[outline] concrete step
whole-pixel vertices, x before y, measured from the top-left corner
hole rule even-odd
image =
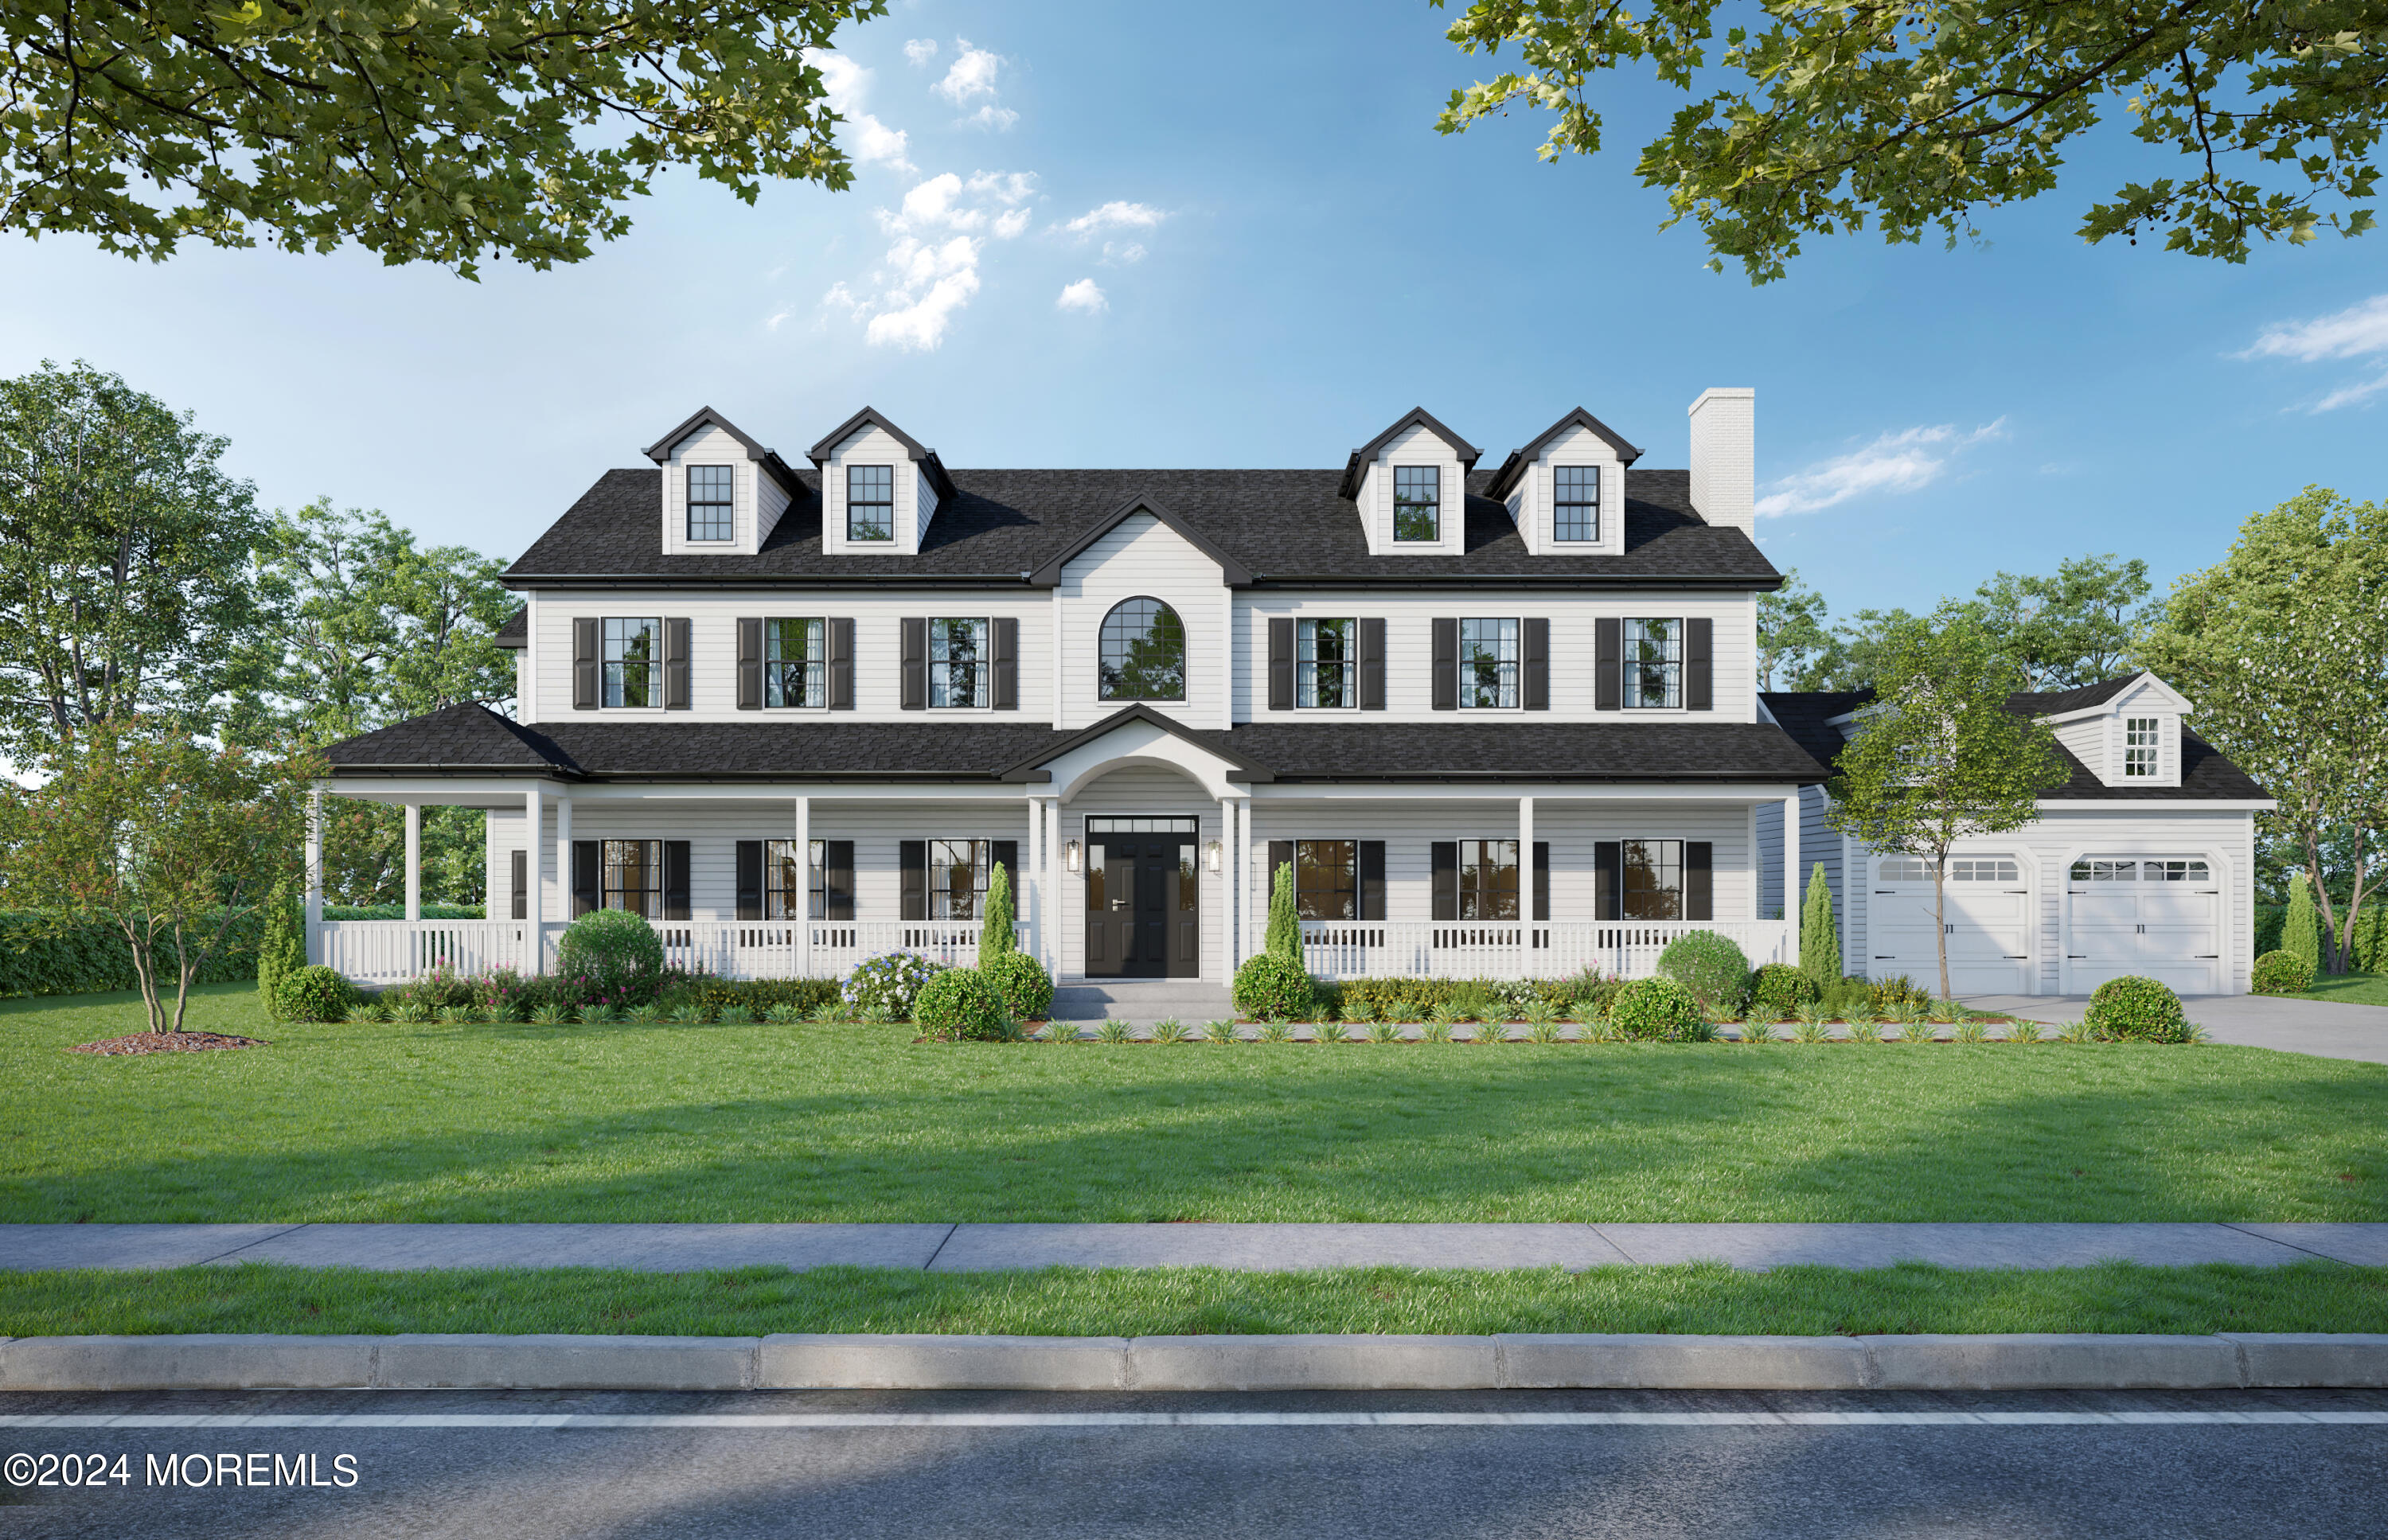
[[[1194,979],[1086,980],[1065,982],[1057,986],[1052,1009],[1055,1021],[1096,1021],[1110,1018],[1145,1025],[1171,1016],[1189,1025],[1233,1016],[1232,993],[1228,986]]]

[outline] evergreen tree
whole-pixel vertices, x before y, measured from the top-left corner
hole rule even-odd
[[[998,863],[994,867],[990,877],[976,965],[984,969],[1000,956],[1015,950],[1015,916],[1010,879],[1006,866]]]
[[[1832,898],[1823,865],[1815,864],[1800,918],[1800,967],[1821,990],[1836,983],[1841,976],[1841,952]]]
[[[279,1018],[274,995],[281,978],[306,966],[304,912],[297,887],[286,877],[275,885],[264,905],[258,964],[259,999],[270,1016]]]
[[[1295,902],[1293,869],[1290,863],[1280,865],[1276,871],[1265,937],[1265,951],[1300,966],[1302,962],[1302,932]]]
[[[2283,924],[2281,949],[2301,958],[2318,973],[2320,955],[2319,932],[2310,885],[2305,875],[2300,872],[2292,884],[2289,903]]]

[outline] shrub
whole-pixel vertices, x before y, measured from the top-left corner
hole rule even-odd
[[[469,1005],[473,1003],[473,982],[442,965],[428,973],[386,991],[384,998],[399,1005],[411,1004],[421,1007],[426,1014],[421,1019],[435,1019],[439,1011],[451,1006]]]
[[[781,1006],[793,1007],[800,1016],[840,1002],[840,982],[825,978],[737,980],[702,974],[687,976],[674,983],[672,993],[674,1000],[692,1001],[717,1016],[728,1011],[756,1011],[767,1014]]]
[[[318,965],[302,967],[283,976],[277,984],[276,998],[282,1019],[315,1022],[337,1022],[344,1019],[357,994],[345,977],[331,967]]]
[[[983,913],[977,964],[983,971],[998,957],[1012,953],[1016,945],[1014,910],[1010,876],[1003,864],[996,864],[991,874],[988,891]]]
[[[1424,1019],[1438,1005],[1448,1002],[1455,987],[1452,980],[1391,977],[1349,979],[1337,986],[1321,986],[1320,995],[1334,999],[1346,1017],[1358,1019],[1365,1011],[1366,1019],[1398,1021]]]
[[[2255,960],[2251,982],[2253,992],[2259,994],[2298,994],[2307,991],[2314,982],[2315,971],[2312,964],[2288,951],[2274,951],[2264,954]]]
[[[275,886],[263,906],[257,962],[260,1001],[270,1016],[280,1016],[274,993],[281,978],[306,966],[304,913],[300,896],[287,877]]]
[[[39,911],[0,911],[0,999],[133,990],[139,984],[123,934],[108,922],[96,920],[57,930],[49,915]],[[257,978],[263,912],[253,907],[235,917],[222,944],[207,959],[196,981],[205,983],[242,981]]]
[[[1798,1015],[1803,1007],[1822,1004],[1822,992],[1812,978],[1798,966],[1771,963],[1758,969],[1751,979],[1747,1015],[1751,1020],[1778,1021]]]
[[[1290,961],[1273,953],[1263,953],[1246,960],[1238,968],[1234,981],[1234,999],[1238,1010],[1252,1019],[1299,1019],[1310,1013],[1315,998],[1314,981],[1298,962]]]
[[[572,980],[580,1004],[621,1004],[653,999],[664,980],[664,954],[660,937],[642,917],[623,910],[599,909],[578,916],[566,928],[558,946],[558,976]]]
[[[1871,981],[1861,977],[1842,977],[1826,985],[1820,994],[1819,1004],[1828,1016],[1847,1020],[1856,1014],[1874,1015],[1874,1002]]]
[[[540,990],[538,1000],[527,998],[527,982],[511,968],[500,968],[472,981],[473,1004],[487,1021],[514,1021],[547,1009],[562,1009],[563,1003],[554,997],[553,990]]]
[[[1690,991],[1703,1011],[1717,1015],[1738,1010],[1752,971],[1742,950],[1728,938],[1710,930],[1696,930],[1679,937],[1662,952],[1658,966],[1658,974],[1682,983]]]
[[[1872,1008],[1877,1016],[1895,1018],[1898,1012],[1909,1009],[1923,1011],[1928,1007],[1930,995],[1908,976],[1899,975],[1872,982],[1870,988]]]
[[[1287,862],[1279,865],[1275,873],[1264,936],[1264,952],[1299,966],[1303,962],[1301,925],[1296,904],[1292,865]]]
[[[1010,1041],[1019,1036],[1014,1020],[996,985],[979,968],[951,967],[937,973],[921,984],[912,1004],[912,1018],[924,1036],[942,1041]]]
[[[1042,964],[1031,954],[1012,949],[982,965],[980,971],[996,990],[1014,1018],[1022,1021],[1043,1019],[1048,1016],[1054,992],[1053,981]]]
[[[2082,1019],[2104,1040],[2125,1041],[2179,1042],[2191,1041],[2191,1031],[2175,991],[2155,979],[2140,977],[2122,977],[2098,985]]]
[[[2302,959],[2310,969],[2318,970],[2321,958],[2319,924],[2313,900],[2312,887],[2305,874],[2300,870],[2292,877],[2289,903],[2284,916],[2280,949]]]
[[[1799,970],[1820,990],[1840,977],[1841,949],[1831,891],[1823,863],[1816,863],[1801,910]]]
[[[1609,1013],[1609,1023],[1620,1037],[1648,1041],[1684,1041],[1692,1038],[1706,1021],[1698,1001],[1690,988],[1674,978],[1660,976],[1630,981],[1619,992]]]
[[[845,980],[842,991],[845,1003],[857,1013],[880,1012],[890,1021],[910,1018],[919,991],[941,971],[938,966],[919,953],[898,951],[875,956],[857,965]]]

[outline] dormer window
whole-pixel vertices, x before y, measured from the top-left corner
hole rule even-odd
[[[725,465],[692,465],[687,468],[687,540],[729,542],[734,538],[733,493],[734,468]]]
[[[1596,542],[1599,538],[1599,466],[1564,465],[1554,467],[1555,539],[1563,542]]]
[[[885,465],[857,465],[847,467],[847,539],[851,541],[891,541],[894,537],[894,467]]]
[[[2126,778],[2156,778],[2160,774],[2160,750],[2159,719],[2153,717],[2127,717],[2125,723],[2124,775]]]
[[[1395,466],[1394,471],[1394,538],[1398,541],[1435,541],[1440,539],[1440,486],[1442,473],[1440,466]]]

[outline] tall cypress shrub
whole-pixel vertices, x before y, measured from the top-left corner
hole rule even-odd
[[[2317,914],[2308,879],[2305,873],[2299,872],[2293,879],[2282,929],[2281,950],[2300,957],[2318,975],[2320,968],[2320,938]]]
[[[997,958],[1015,950],[1015,915],[1010,878],[1005,865],[997,863],[991,873],[977,957],[978,967],[985,968]]]
[[[1823,864],[1815,864],[1801,913],[1799,954],[1801,969],[1821,990],[1838,981],[1841,976],[1841,952],[1831,892]]]
[[[1279,865],[1276,871],[1265,937],[1265,951],[1299,966],[1303,962],[1301,927],[1295,902],[1293,866],[1288,863]]]
[[[287,877],[276,884],[265,903],[258,953],[257,975],[260,1003],[271,1016],[280,1017],[275,997],[280,979],[306,966],[304,914],[298,890]]]

